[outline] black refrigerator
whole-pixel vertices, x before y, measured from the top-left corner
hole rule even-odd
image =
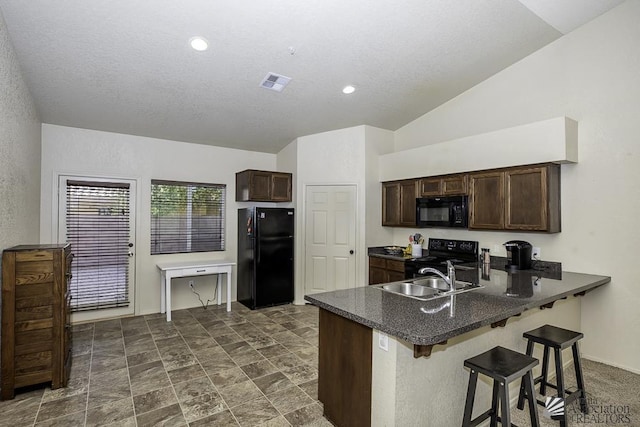
[[[249,308],[254,309],[293,302],[294,295],[294,208],[274,208],[252,207],[238,210],[238,246],[237,269],[237,300]]]

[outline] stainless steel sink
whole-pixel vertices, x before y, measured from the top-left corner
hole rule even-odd
[[[437,276],[433,276],[431,277],[427,277],[414,279],[409,282],[416,285],[423,286],[445,292],[449,291],[450,289],[449,285],[441,278]],[[471,283],[459,280],[456,280],[455,285],[455,290],[459,291],[481,287],[482,286],[475,285]]]
[[[435,277],[430,277],[415,279],[411,281],[412,284],[434,289],[442,291],[449,291],[450,289],[449,285],[441,278],[437,276],[433,276]]]
[[[376,288],[382,291],[388,292],[403,296],[420,300],[429,300],[447,296],[454,295],[472,290],[484,287],[463,281],[456,281],[456,288],[453,292],[449,292],[449,286],[442,278],[436,277],[423,277],[403,282],[394,282],[385,284],[373,285],[372,288]]]
[[[438,294],[439,290],[411,283],[403,283],[397,282],[395,283],[385,284],[381,286],[381,289],[386,291],[408,296],[417,297],[431,297]]]

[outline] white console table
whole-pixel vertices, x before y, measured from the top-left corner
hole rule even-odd
[[[226,297],[227,311],[231,311],[231,277],[232,267],[236,263],[228,260],[208,260],[204,261],[163,262],[156,264],[161,273],[161,313],[166,313],[167,317],[167,321],[171,321],[171,280],[174,278],[217,274],[217,304],[221,305],[221,288],[222,284],[220,274],[226,274],[227,284],[227,293]]]

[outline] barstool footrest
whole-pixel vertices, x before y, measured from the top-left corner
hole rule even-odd
[[[493,409],[491,408],[480,415],[475,419],[471,420],[470,427],[474,427],[478,425],[485,420],[489,418],[490,418],[493,413]]]

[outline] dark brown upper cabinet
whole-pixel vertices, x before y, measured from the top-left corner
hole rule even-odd
[[[236,173],[236,201],[252,201],[275,202],[290,202],[292,199],[292,174],[288,173],[256,170],[247,170]]]
[[[382,183],[382,226],[389,226],[416,227],[416,216],[417,180],[407,180],[387,182]]]
[[[467,174],[457,174],[455,175],[451,175],[423,178],[419,180],[419,197],[458,195],[463,195],[467,194]]]
[[[469,174],[469,185],[470,189],[469,200],[469,228],[480,229],[504,229],[504,172],[483,172]]]
[[[513,168],[469,174],[470,195],[469,200],[469,229],[475,229],[534,231],[557,232],[561,231],[560,224],[560,166],[556,164]]]

